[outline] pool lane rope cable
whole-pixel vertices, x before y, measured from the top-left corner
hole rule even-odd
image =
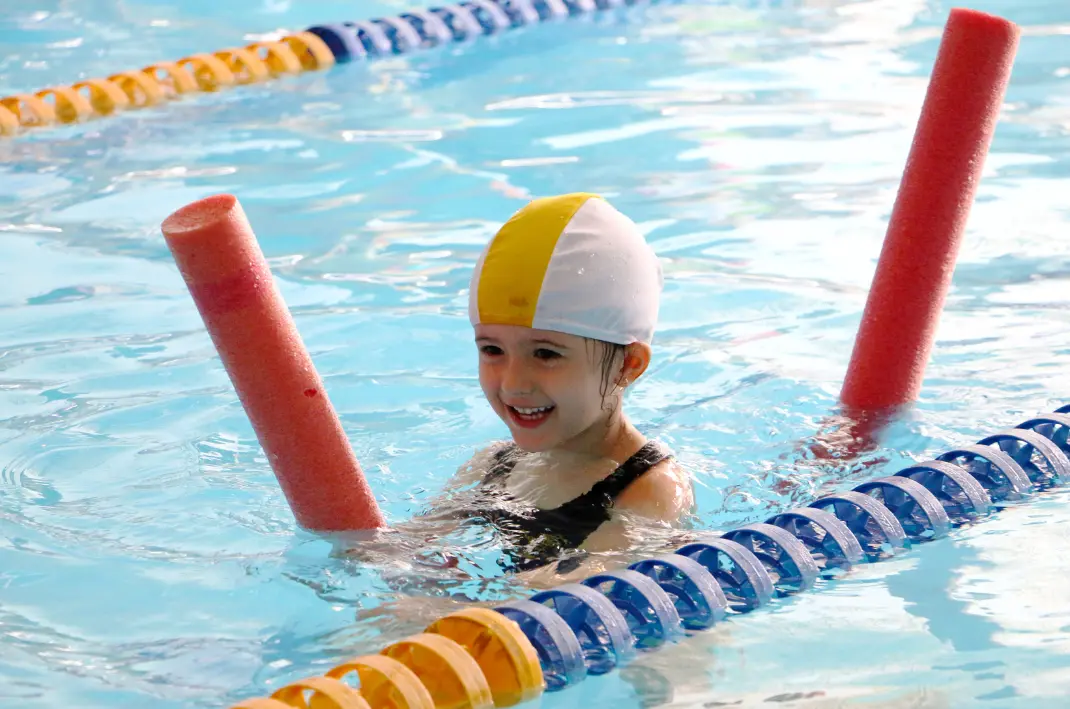
[[[637,561],[625,569],[604,572],[489,609],[469,607],[433,622],[424,632],[389,645],[378,654],[352,658],[317,677],[300,680],[276,690],[271,697],[245,700],[230,709],[281,709],[285,708],[345,709],[352,707],[431,709],[445,707],[480,709],[511,706],[621,667],[640,655],[812,588],[819,578],[837,578],[857,566],[899,556],[915,545],[941,539],[955,529],[976,523],[1005,506],[1070,483],[1070,404],[994,434],[845,491],[823,496],[806,506],[778,513],[763,521],[689,543],[671,553]]]

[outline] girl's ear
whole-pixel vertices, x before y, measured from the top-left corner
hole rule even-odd
[[[620,375],[617,382],[619,386],[626,387],[638,379],[646,370],[650,363],[652,352],[651,347],[645,343],[637,342],[626,346],[623,358]]]

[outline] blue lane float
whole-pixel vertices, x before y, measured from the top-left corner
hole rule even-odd
[[[744,546],[725,537],[687,544],[676,551],[679,555],[693,559],[706,568],[722,588],[733,611],[742,612],[754,609],[767,602],[773,596],[773,583],[772,578],[760,559]]]
[[[979,522],[1008,504],[1063,484],[1070,476],[1070,408],[1069,404],[1050,414],[1039,415],[1011,428],[905,468],[893,476],[863,482],[852,489],[824,496],[807,506],[782,512],[763,521],[684,545],[673,553],[633,563],[628,569],[595,574],[585,580],[546,590],[496,609],[516,621],[537,649],[547,677],[548,692],[624,665],[641,652],[651,650],[687,634],[712,628],[731,616],[745,614],[812,587],[819,577],[833,578],[860,564],[879,561],[908,551],[912,546],[947,537],[954,529]]]
[[[776,592],[780,595],[787,595],[811,587],[820,573],[816,562],[800,539],[781,528],[767,523],[755,523],[725,533],[722,538],[738,543],[762,562],[772,578]]]
[[[603,593],[622,612],[635,639],[634,644],[637,649],[652,649],[677,636],[683,629],[682,622],[671,597],[662,587],[649,577],[632,569],[605,572],[585,579],[582,584]]]
[[[688,557],[677,554],[668,554],[636,562],[627,568],[650,577],[671,598],[684,630],[705,630],[724,618],[728,609],[728,601],[721,587],[703,566]]]
[[[853,565],[863,561],[864,555],[860,542],[851,532],[844,522],[828,512],[808,507],[804,507],[777,514],[767,520],[768,524],[783,528],[800,540],[811,554],[815,562],[823,572],[834,573],[838,570],[849,570]]]
[[[526,599],[522,599],[494,608],[497,612],[517,623],[533,645],[540,659],[547,690],[553,691],[583,680],[587,675],[587,664],[577,635],[563,618],[545,605]]]
[[[604,674],[633,658],[636,651],[636,640],[623,613],[604,595],[585,585],[572,583],[540,592],[530,597],[533,602],[545,605],[564,619],[567,625],[575,635],[583,653],[587,674],[594,675]]]

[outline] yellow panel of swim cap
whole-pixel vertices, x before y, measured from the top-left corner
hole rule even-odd
[[[575,193],[533,200],[510,218],[497,233],[485,256],[478,282],[478,312],[480,323],[532,326],[544,278],[559,237],[576,213],[588,200],[600,196],[588,193]]]
[[[515,622],[496,612],[485,608],[469,608],[451,614],[432,623],[425,631],[448,637],[464,647],[479,665],[488,681],[496,707],[511,706],[538,696],[544,690],[544,679],[537,651]]]
[[[441,635],[422,633],[404,639],[382,650],[381,654],[399,661],[413,671],[430,693],[437,709],[491,709],[495,706],[489,685],[478,664],[459,644]]]
[[[434,702],[429,692],[414,672],[400,662],[384,655],[365,655],[347,661],[333,668],[325,674],[329,677],[340,680],[349,673],[356,672],[359,678],[359,692],[374,709],[435,709]]]

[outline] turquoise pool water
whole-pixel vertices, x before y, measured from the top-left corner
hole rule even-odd
[[[921,401],[863,462],[835,469],[799,459],[798,447],[833,409],[948,5],[917,0],[676,3],[524,30],[467,45],[204,96],[87,125],[37,132],[0,147],[0,707],[226,707],[416,631],[452,599],[499,599],[524,594],[496,571],[494,539],[475,530],[425,546],[417,536],[361,565],[329,557],[328,545],[297,530],[157,229],[162,217],[195,198],[226,190],[241,198],[362,462],[394,523],[422,509],[476,446],[505,432],[480,395],[464,306],[469,268],[494,227],[531,196],[581,189],[603,192],[642,225],[665,262],[667,283],[654,367],[628,403],[636,422],[671,444],[696,473],[700,529],[718,529],[755,519],[987,434],[1070,400],[1068,215],[1070,7],[1055,0],[990,0],[970,5],[1017,21],[1025,29],[1006,105],[972,217]],[[586,706],[1057,707],[1070,689],[1070,606],[1063,587],[1070,501],[1058,492],[757,613],[541,700],[548,709]],[[351,2],[82,0],[25,3],[0,15],[0,93],[27,90],[232,45],[282,28],[400,12],[412,2]],[[396,614],[384,602],[398,595],[430,601]],[[458,572],[434,568],[441,549],[464,559]]]

